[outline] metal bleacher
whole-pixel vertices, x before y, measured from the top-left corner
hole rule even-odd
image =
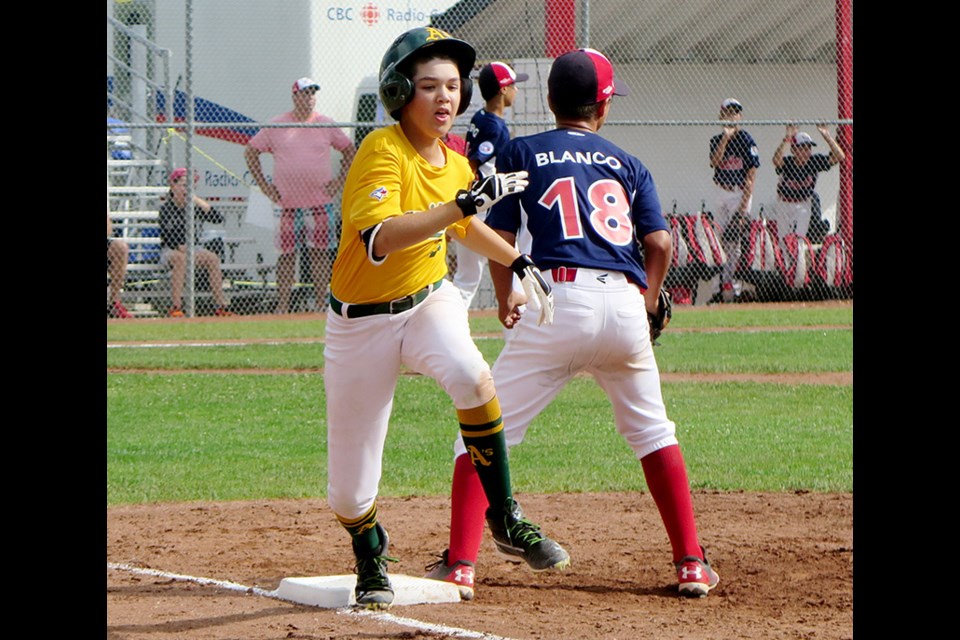
[[[139,161],[132,159],[119,160],[108,158],[108,202],[114,237],[121,239],[129,245],[127,274],[122,296],[123,303],[134,317],[154,317],[166,315],[171,304],[169,268],[160,264],[159,210],[170,189],[165,186],[129,183],[144,180],[135,174],[148,176],[151,169],[164,176],[169,172],[163,164],[149,158]],[[255,313],[268,312],[275,301],[274,288],[266,279],[273,267],[261,264],[236,262],[235,257],[239,245],[254,242],[253,238],[228,235],[225,230],[220,230],[212,241],[202,245],[221,254],[224,290],[233,310],[238,313]],[[212,310],[212,295],[206,285],[205,273],[198,271],[194,292],[197,314],[204,315]]]
[[[129,245],[127,272],[122,294],[122,302],[134,317],[166,316],[171,305],[169,269],[160,263],[159,211],[169,191],[166,180],[172,167],[173,158],[169,145],[162,144],[162,129],[155,128],[159,117],[155,95],[166,96],[166,104],[172,104],[173,93],[169,70],[170,52],[147,39],[144,32],[122,24],[108,16],[108,26],[144,53],[139,68],[135,68],[108,54],[108,68],[127,79],[117,84],[113,75],[107,77],[107,204],[114,237],[121,239]],[[215,242],[204,245],[220,254],[224,290],[232,310],[237,313],[257,313],[271,311],[276,299],[274,283],[267,283],[267,275],[275,267],[262,264],[260,253],[256,263],[235,262],[234,258],[240,245],[254,242],[254,238],[230,236],[226,229],[214,230]],[[196,314],[203,315],[212,310],[212,298],[204,272],[197,270],[193,291]],[[190,286],[184,287],[184,303],[189,307]],[[154,64],[145,64],[147,56],[153,56]]]

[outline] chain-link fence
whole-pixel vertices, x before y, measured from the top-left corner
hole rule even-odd
[[[553,57],[573,47],[594,47],[607,55],[632,93],[616,100],[601,133],[642,160],[652,173],[674,235],[675,259],[667,282],[679,304],[758,300],[805,300],[853,296],[852,0],[676,0],[672,2],[620,0],[336,0],[107,0],[107,88],[108,312],[144,317],[181,312],[189,316],[229,311],[241,314],[322,310],[339,228],[339,182],[345,175],[344,139],[355,145],[373,128],[392,121],[379,104],[377,74],[382,54],[397,35],[415,26],[436,26],[472,43],[478,51],[477,67],[498,59],[529,75],[505,115],[513,136],[537,133],[553,126],[546,100],[546,79]],[[710,140],[722,132],[720,105],[730,97],[742,105],[739,125],[752,136],[759,157],[748,218],[735,236],[721,210],[733,196],[716,184]],[[313,198],[282,206],[270,199],[280,155],[263,138],[325,131],[326,147],[298,171]],[[274,119],[297,108],[291,85],[303,77],[319,86],[312,109],[325,117],[320,122],[283,124]],[[488,273],[473,300],[473,309],[495,306]],[[453,131],[463,136],[482,100],[476,90],[469,110],[458,118]],[[184,251],[180,255],[160,229],[179,220]],[[178,195],[168,181],[176,167],[188,167],[196,182],[184,178]],[[785,142],[796,130],[809,135],[815,146]],[[289,253],[291,233],[299,240]],[[447,262],[457,268],[453,250]]]

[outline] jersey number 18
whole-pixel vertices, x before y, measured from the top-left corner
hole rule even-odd
[[[591,226],[599,235],[612,244],[624,247],[633,241],[633,226],[631,221],[629,200],[623,186],[615,180],[603,179],[592,183],[587,190],[587,198],[593,208],[588,216]],[[582,238],[583,234],[574,177],[564,177],[556,180],[545,190],[538,203],[549,210],[556,205],[559,211],[564,238]]]

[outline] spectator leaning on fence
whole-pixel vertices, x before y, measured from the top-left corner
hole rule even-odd
[[[827,171],[833,166],[845,160],[845,153],[830,134],[826,125],[822,124],[816,127],[830,148],[830,154],[813,153],[813,147],[817,146],[810,134],[800,131],[796,125],[787,125],[785,137],[775,152],[772,161],[779,179],[777,187],[777,197],[770,220],[776,220],[778,235],[782,238],[791,233],[808,237],[812,208],[812,198],[815,189],[818,173]],[[788,146],[792,155],[784,155]]]
[[[245,152],[246,163],[259,188],[274,202],[283,207],[276,231],[275,246],[280,254],[277,265],[278,293],[277,313],[288,313],[294,276],[297,249],[307,248],[318,309],[325,309],[332,265],[339,242],[340,215],[335,203],[355,154],[353,142],[341,129],[333,127],[269,127],[262,129],[249,140]],[[292,88],[293,110],[274,117],[271,123],[332,123],[333,119],[315,112],[316,94],[321,86],[305,76],[294,82]],[[263,152],[274,156],[273,183],[265,178],[259,157]],[[331,163],[331,147],[342,153],[339,176],[333,179]]]
[[[113,238],[112,223],[108,206],[107,215],[107,268],[110,275],[109,298],[107,309],[107,317],[118,318],[128,318],[133,317],[124,306],[120,298],[126,275],[129,251],[129,246],[122,240]]]
[[[161,264],[171,266],[171,291],[172,305],[169,316],[174,317],[183,317],[182,304],[182,293],[185,281],[187,268],[186,255],[186,236],[187,172],[185,168],[181,167],[172,171],[169,178],[170,188],[169,196],[159,210],[159,223],[161,239]],[[222,275],[219,256],[199,245],[200,224],[195,224],[194,260],[196,265],[207,272],[211,291],[217,306],[214,313],[219,316],[235,315],[228,310],[222,287]],[[193,199],[195,220],[200,221],[204,220],[214,223],[223,223],[223,215],[201,197],[194,193]],[[196,183],[199,176],[195,176]]]

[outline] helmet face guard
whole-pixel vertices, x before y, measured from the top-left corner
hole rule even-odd
[[[434,52],[448,55],[455,60],[461,75],[461,97],[457,115],[464,113],[469,106],[472,95],[472,81],[469,76],[476,59],[476,52],[469,43],[458,39],[443,31],[432,27],[417,27],[402,34],[392,43],[383,57],[380,67],[379,94],[385,108],[395,120],[399,120],[400,110],[412,99],[414,91],[409,62],[416,55],[427,52]]]

